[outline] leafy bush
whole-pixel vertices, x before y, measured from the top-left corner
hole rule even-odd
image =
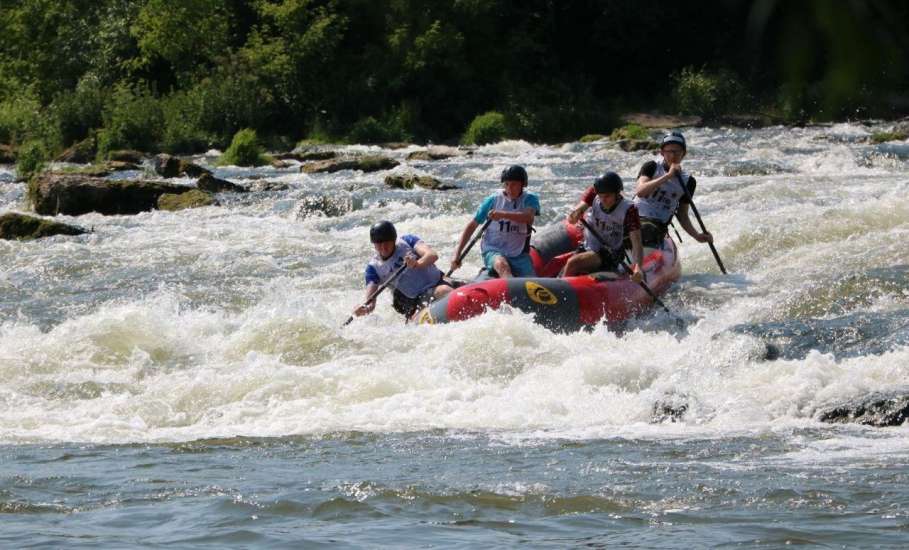
[[[9,143],[22,143],[41,134],[41,105],[36,99],[24,96],[10,98],[0,103],[0,142]]]
[[[42,171],[48,159],[48,154],[44,145],[38,141],[29,141],[21,146],[18,152],[16,168],[18,180],[28,180]]]
[[[731,72],[724,70],[714,73],[710,72],[704,68],[697,69],[685,67],[675,79],[675,87],[673,91],[673,98],[680,113],[711,117],[739,110],[745,102],[746,94],[744,87]]]
[[[239,131],[235,134],[229,147],[219,161],[220,165],[253,166],[257,166],[267,164],[268,160],[265,156],[259,144],[255,130],[247,128]]]
[[[490,111],[474,118],[468,127],[461,140],[463,144],[482,144],[495,143],[501,141],[507,137],[508,133],[508,129],[505,116],[498,112]]]
[[[98,156],[104,158],[111,150],[126,149],[134,149],[148,152],[156,150],[160,141],[164,119],[160,101],[154,97],[148,89],[140,86],[134,88],[123,85],[117,87],[103,113],[104,126],[98,137]]]
[[[640,125],[635,123],[631,123],[621,127],[614,129],[609,138],[616,141],[622,139],[645,140],[650,139],[651,137],[647,129]]]
[[[164,124],[163,133],[161,139],[161,150],[170,153],[195,153],[205,151],[211,144],[213,140],[209,134],[201,129],[201,120],[203,108],[199,101],[199,95],[185,92],[177,92],[162,100],[162,108]]]
[[[103,110],[108,98],[109,92],[105,90],[98,79],[89,77],[81,79],[74,91],[69,91],[58,94],[49,107],[51,122],[55,126],[63,147],[86,138],[93,129],[100,128],[103,123]]]
[[[399,141],[410,141],[412,137],[405,128],[401,120],[398,116],[392,115],[380,121],[371,116],[362,119],[353,125],[347,136],[347,140],[352,143],[383,143]]]

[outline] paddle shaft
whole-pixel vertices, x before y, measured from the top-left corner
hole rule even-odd
[[[579,219],[582,223],[597,239],[605,249],[607,253],[612,259],[614,261],[620,265],[630,273],[633,271],[623,258],[616,258],[607,247],[605,239],[601,236],[599,232],[590,225],[582,215]],[[642,281],[638,283],[653,300],[657,304],[667,313],[671,315],[671,313],[667,306],[659,299],[648,285]],[[643,265],[639,267],[643,270]]]
[[[691,195],[687,187],[682,181],[680,174],[679,177],[680,183],[691,209],[695,216],[703,233],[707,233],[707,230],[697,209],[694,203]],[[709,241],[707,242],[720,269],[723,274],[727,274],[725,267],[713,243]]]
[[[492,221],[491,217],[481,226],[480,230],[469,242],[465,248],[461,253],[457,259],[457,263],[460,264],[474,245],[480,238],[484,233]],[[455,270],[453,266],[445,275],[446,278],[450,276]]]
[[[368,304],[374,301],[381,292],[383,291],[407,269],[406,262],[385,281],[385,282],[378,286],[362,305]],[[346,326],[352,322],[355,316],[351,315],[341,326]]]

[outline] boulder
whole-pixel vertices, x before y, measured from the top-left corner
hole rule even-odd
[[[5,144],[0,144],[0,164],[15,164],[17,160],[16,150],[11,145]]]
[[[206,174],[211,175],[211,171],[201,166],[191,162],[183,160],[181,160],[179,172],[186,175],[186,176],[198,178]]]
[[[901,426],[909,417],[909,388],[902,389],[885,392],[874,392],[846,403],[821,411],[818,416],[819,421],[827,423],[854,423],[878,427]]]
[[[700,116],[678,116],[655,113],[630,113],[621,117],[622,121],[627,124],[637,124],[646,128],[657,128],[661,129],[676,128],[690,126],[701,126],[703,122]]]
[[[55,160],[59,162],[63,162],[83,164],[92,162],[96,155],[96,143],[94,138],[89,137],[71,146],[58,156]]]
[[[441,160],[454,157],[465,156],[466,153],[454,147],[442,146],[432,146],[425,150],[414,151],[408,154],[406,158],[408,160],[415,160],[428,161]]]
[[[171,178],[176,177],[180,174],[181,162],[178,158],[168,154],[163,153],[155,156],[154,159],[154,169],[157,174],[165,178]]]
[[[338,156],[336,152],[327,150],[308,150],[299,152],[295,151],[277,154],[273,156],[275,159],[282,160],[296,160],[300,162],[303,162],[332,159]]]
[[[91,212],[96,212],[107,215],[133,214],[154,209],[160,196],[166,193],[180,194],[189,191],[190,187],[167,184],[163,182],[131,180],[109,180],[74,174],[45,173],[29,182],[28,195],[36,213],[44,215],[64,214],[69,215],[79,215]]]
[[[158,199],[157,204],[158,209],[168,211],[174,211],[193,208],[216,205],[218,204],[212,194],[207,192],[196,189],[192,189],[184,193],[179,194],[169,193],[162,194]]]
[[[0,238],[10,240],[29,240],[57,235],[79,235],[88,232],[82,228],[46,219],[13,212],[9,212],[0,216]]]
[[[362,157],[343,159],[335,159],[308,163],[301,166],[301,172],[310,173],[331,173],[343,170],[359,170],[365,172],[371,172],[390,169],[396,167],[399,163],[392,158],[380,156],[364,156]]]
[[[648,139],[621,139],[615,142],[624,151],[629,152],[647,150],[658,150],[660,146],[656,141]]]
[[[379,144],[380,147],[386,149],[394,150],[407,148],[415,145],[410,143],[404,142],[387,142]]]
[[[445,184],[438,180],[430,176],[418,176],[414,174],[407,174],[403,175],[387,175],[384,181],[387,186],[395,188],[406,189],[411,189],[417,186],[427,189],[434,190],[445,190],[458,189],[457,185]]]
[[[273,168],[280,169],[284,169],[292,166],[292,163],[285,160],[279,159],[275,159],[273,158],[270,163]]]
[[[651,413],[651,423],[677,422],[681,420],[689,408],[689,401],[688,396],[682,394],[666,393],[661,399],[654,403]]]
[[[117,150],[111,151],[107,154],[107,159],[113,161],[119,161],[130,162],[136,164],[141,164],[144,159],[143,153],[133,150]]]
[[[198,189],[205,191],[214,193],[223,192],[235,192],[244,193],[248,191],[246,188],[226,180],[221,179],[214,177],[212,174],[208,173],[202,175],[197,181],[196,185]]]

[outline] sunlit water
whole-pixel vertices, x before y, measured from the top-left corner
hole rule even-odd
[[[216,175],[245,185],[262,180],[286,184],[287,190],[221,196],[222,206],[171,213],[64,218],[94,233],[29,242],[0,242],[0,546],[288,546],[322,543],[360,546],[495,545],[684,547],[807,544],[835,547],[899,547],[909,544],[909,434],[906,429],[822,424],[819,411],[873,391],[905,388],[909,371],[909,142],[874,145],[865,139],[882,125],[840,124],[828,128],[690,129],[686,168],[699,179],[696,203],[731,274],[721,275],[708,248],[682,234],[683,277],[663,299],[688,325],[681,332],[666,314],[653,312],[628,323],[618,335],[601,326],[590,332],[555,335],[517,311],[504,311],[445,326],[406,326],[383,294],[374,315],[340,326],[363,297],[363,265],[372,252],[367,227],[386,218],[438,249],[446,270],[457,238],[482,197],[498,188],[498,174],[506,164],[524,163],[543,209],[539,225],[560,220],[599,171],[617,170],[629,188],[648,152],[625,153],[603,142],[549,146],[510,142],[480,148],[469,156],[434,162],[403,162],[409,150],[349,147],[393,156],[404,163],[392,173],[416,171],[460,186],[455,191],[391,190],[382,183],[388,172],[306,175],[292,168],[217,168]],[[24,187],[0,169],[0,210],[24,209]],[[686,404],[681,422],[652,422],[655,403]],[[306,207],[323,195],[350,211],[330,218]],[[474,251],[458,274],[475,274],[480,256]]]

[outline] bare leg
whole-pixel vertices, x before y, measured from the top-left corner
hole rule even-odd
[[[510,266],[504,256],[496,256],[496,257],[493,263],[493,267],[500,278],[504,279],[513,277],[513,275]]]
[[[599,256],[596,252],[585,251],[574,255],[569,259],[564,268],[562,276],[567,277],[585,273],[589,273],[599,268],[601,264]]]

